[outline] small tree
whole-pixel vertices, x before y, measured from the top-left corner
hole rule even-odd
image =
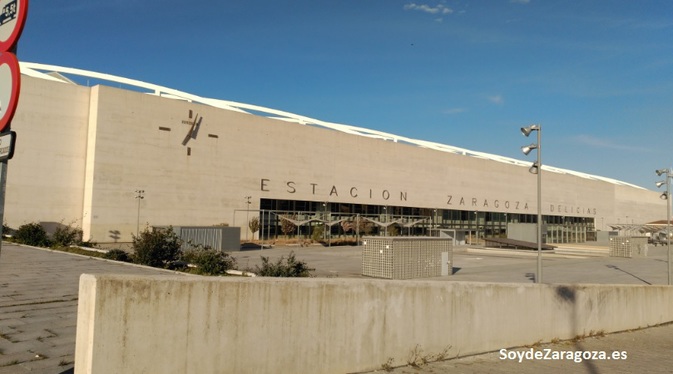
[[[289,220],[294,218],[295,217],[288,216],[285,216],[281,217],[281,230],[286,237],[289,237],[289,234],[293,233],[296,229],[297,226],[291,221]]]
[[[172,227],[166,229],[146,227],[138,236],[133,235],[134,262],[154,267],[165,267],[170,263],[177,260],[179,256],[182,241],[173,230]]]
[[[313,227],[311,238],[312,240],[317,242],[323,239],[324,231],[324,224],[321,223]]]
[[[344,233],[346,234],[350,231],[354,231],[352,232],[355,233],[356,226],[355,219],[351,218],[352,219],[346,220],[341,222],[341,226]]]
[[[260,228],[260,222],[258,217],[254,217],[248,222],[248,226],[250,230],[253,234],[253,241],[254,239],[255,234]]]
[[[341,226],[344,231],[344,233],[353,232],[353,235],[368,235],[372,233],[374,227],[373,223],[361,217],[351,217],[351,218],[341,223]]]
[[[399,228],[396,224],[392,224],[386,228],[386,234],[389,236],[398,236],[399,234]]]

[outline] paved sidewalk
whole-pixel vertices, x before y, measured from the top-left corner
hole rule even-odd
[[[543,355],[549,352],[548,358],[552,358],[555,351],[560,356],[561,352],[574,351],[604,351],[609,359],[600,360],[596,359],[575,361],[576,358],[560,360],[544,359],[532,360],[524,359],[519,363],[519,357],[508,351],[502,353],[499,351],[468,357],[427,364],[419,367],[407,366],[388,371],[393,374],[421,374],[456,373],[469,374],[484,373],[557,374],[578,373],[597,374],[620,373],[673,373],[673,323],[641,330],[606,335],[602,337],[592,337],[579,340],[539,345],[532,347],[513,349],[523,355],[526,351],[541,351]],[[516,359],[502,359],[510,355]],[[375,373],[384,373],[387,371],[380,370]],[[612,358],[613,351],[616,359]]]
[[[73,371],[79,278],[82,273],[157,274],[175,274],[156,269],[91,258],[82,256],[3,243],[0,258],[0,374],[41,373],[45,374],[68,373]]]

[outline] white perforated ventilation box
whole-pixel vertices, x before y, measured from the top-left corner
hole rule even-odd
[[[426,278],[451,275],[453,266],[453,252],[452,239],[416,237],[363,237],[362,264],[362,275],[379,278],[392,279],[407,279]]]

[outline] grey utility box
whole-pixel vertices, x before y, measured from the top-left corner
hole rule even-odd
[[[225,251],[240,251],[240,227],[214,226],[177,226],[172,229],[183,242],[182,250],[190,249],[190,242],[195,245],[202,245],[216,250]]]
[[[624,257],[628,258],[637,257],[646,257],[648,250],[648,237],[643,237],[614,236],[616,237],[610,237],[609,250],[609,257]]]
[[[363,237],[362,264],[362,275],[379,278],[392,279],[408,279],[425,278],[452,275],[453,265],[453,246],[451,238],[411,237]]]

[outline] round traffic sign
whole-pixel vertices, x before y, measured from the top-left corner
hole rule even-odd
[[[10,51],[19,38],[24,26],[26,18],[28,5],[28,0],[0,0],[0,52]]]
[[[0,132],[4,130],[11,120],[17,107],[20,90],[20,70],[18,60],[12,53],[6,52],[0,52]]]

